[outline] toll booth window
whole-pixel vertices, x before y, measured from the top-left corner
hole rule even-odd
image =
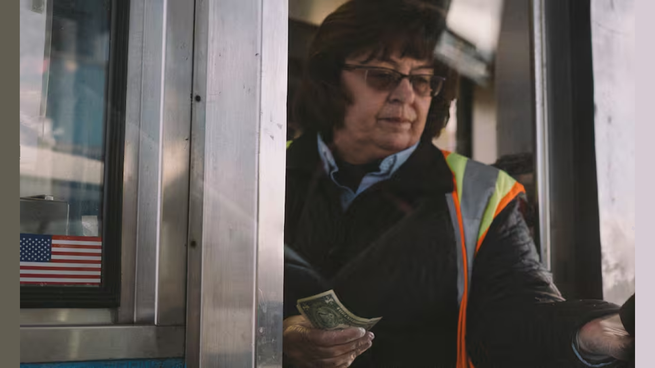
[[[122,66],[125,62],[123,35],[128,31],[117,26],[116,18],[123,12],[117,3],[104,0],[21,0],[20,15],[20,263],[21,307],[77,307],[115,304],[118,299],[120,231],[120,194],[122,179],[120,174],[124,125],[120,120],[121,98],[124,94]]]

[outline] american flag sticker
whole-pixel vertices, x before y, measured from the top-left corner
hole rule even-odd
[[[74,285],[99,286],[101,281],[102,241],[100,237],[86,237],[70,236],[48,235],[20,234],[20,285],[54,285],[59,286]]]

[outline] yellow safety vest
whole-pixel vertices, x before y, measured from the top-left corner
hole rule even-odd
[[[525,190],[523,186],[503,171],[493,167],[476,162],[458,154],[446,151],[442,151],[453,176],[455,190],[447,195],[447,200],[452,223],[454,224],[457,244],[458,283],[457,287],[458,291],[459,313],[457,351],[457,368],[474,368],[466,350],[466,313],[473,269],[474,258],[486,236],[488,229],[497,215],[514,199]]]

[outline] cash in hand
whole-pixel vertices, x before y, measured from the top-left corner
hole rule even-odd
[[[382,317],[368,319],[356,316],[347,309],[339,300],[333,290],[329,290],[320,294],[297,300],[297,309],[315,328],[325,330],[334,330],[343,329],[351,327],[360,327],[366,330],[370,330]]]

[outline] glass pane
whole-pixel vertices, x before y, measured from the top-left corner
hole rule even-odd
[[[615,8],[609,4],[598,2],[591,2],[593,59],[594,71],[594,96],[596,104],[595,125],[596,163],[602,252],[603,282],[603,294],[605,299],[620,305],[635,292],[635,253],[636,155],[634,146],[635,138],[635,73],[632,67],[635,53],[635,33],[634,20],[636,12],[634,2],[628,1]]]
[[[109,61],[110,3],[104,0],[49,0],[45,1],[22,1],[20,11],[20,180],[21,284],[60,285],[99,285],[101,265],[105,152],[105,121],[107,74]]]

